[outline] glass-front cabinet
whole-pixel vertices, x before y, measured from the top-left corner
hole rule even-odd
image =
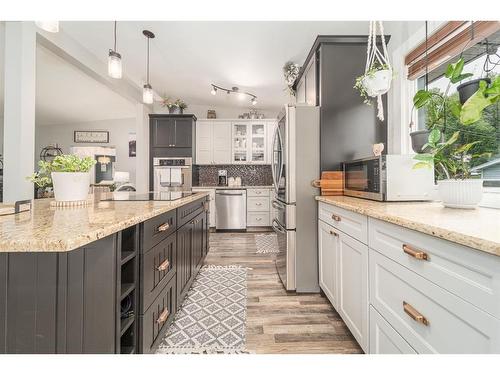
[[[236,122],[232,124],[232,162],[238,164],[264,164],[268,161],[266,160],[267,150],[266,125],[265,122]]]

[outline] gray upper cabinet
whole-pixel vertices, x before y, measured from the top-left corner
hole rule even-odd
[[[195,133],[196,117],[193,115],[153,114],[149,116],[150,118],[150,153],[151,157],[192,157],[194,152],[193,146]]]

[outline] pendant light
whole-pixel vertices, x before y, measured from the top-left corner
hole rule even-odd
[[[146,36],[147,40],[147,82],[143,87],[143,103],[146,104],[152,104],[154,100],[152,87],[149,82],[149,68],[150,46],[150,39],[155,38],[155,34],[148,30],[143,30],[143,34]]]
[[[59,32],[59,21],[35,21],[36,26],[48,32],[55,33]]]
[[[122,79],[122,64],[121,55],[116,51],[117,37],[117,21],[114,21],[114,44],[113,49],[109,49],[108,62],[108,75],[113,78],[118,79]]]

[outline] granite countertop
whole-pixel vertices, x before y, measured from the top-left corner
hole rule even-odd
[[[463,245],[495,255],[500,256],[500,210],[480,207],[474,210],[446,208],[439,202],[380,202],[345,196],[317,196],[316,200],[391,223]]]
[[[97,201],[88,207],[68,208],[55,208],[50,206],[51,199],[44,199],[34,200],[32,210],[13,215],[0,216],[0,253],[5,252],[59,252],[70,251],[166,212],[173,210],[179,207],[208,195],[208,192],[201,192],[173,201]]]
[[[225,186],[211,185],[203,186],[199,185],[201,186],[194,186],[191,188],[196,189],[201,189],[199,188],[206,189],[222,189],[226,190],[233,189],[270,189],[274,187],[271,185],[258,186],[250,185],[233,186],[229,187],[230,186]]]

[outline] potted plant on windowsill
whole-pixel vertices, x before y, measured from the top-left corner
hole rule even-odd
[[[52,182],[54,190],[54,196],[56,201],[82,201],[87,199],[90,185],[90,169],[95,165],[96,161],[89,157],[81,158],[75,155],[60,155],[55,157],[52,161],[39,161],[39,171],[27,178],[38,186],[46,186]]]
[[[414,165],[415,169],[434,166],[436,173],[439,194],[444,206],[452,208],[464,208],[468,209],[475,208],[481,200],[482,196],[482,179],[476,178],[472,178],[471,167],[471,163],[474,159],[492,156],[488,153],[484,154],[474,154],[470,152],[473,146],[481,142],[478,141],[460,145],[458,141],[460,136],[460,131],[456,131],[447,141],[441,142],[442,136],[439,129],[433,129],[430,133],[426,147],[429,151],[428,153],[418,154],[414,158],[419,161]]]

